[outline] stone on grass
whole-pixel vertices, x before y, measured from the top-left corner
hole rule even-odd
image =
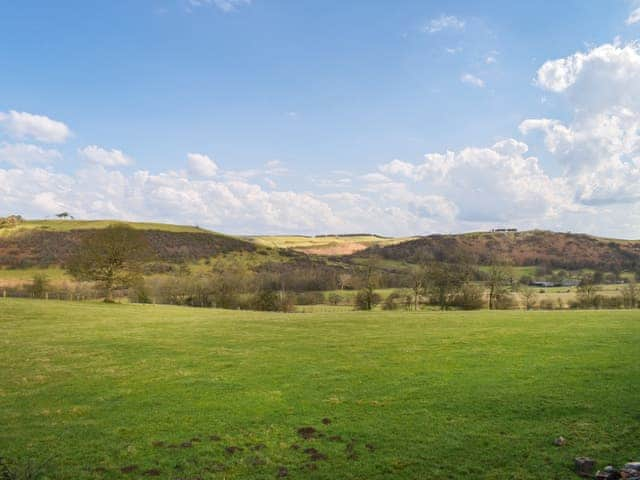
[[[553,443],[556,446],[564,446],[566,443],[566,439],[562,436],[560,436],[556,438]]]
[[[586,457],[578,457],[574,459],[575,472],[579,475],[585,477],[592,477],[595,467],[595,462],[593,459]]]

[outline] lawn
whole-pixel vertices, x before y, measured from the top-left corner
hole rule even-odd
[[[291,478],[358,479],[392,478],[568,479],[574,456],[590,455],[602,465],[640,459],[640,311],[485,312],[343,312],[276,314],[151,306],[0,299],[0,455],[18,462],[46,461],[50,479],[70,479],[163,478],[276,478],[279,471]],[[296,431],[303,426],[317,429],[312,438],[304,439]],[[551,443],[560,434],[568,439],[567,446],[557,447]]]

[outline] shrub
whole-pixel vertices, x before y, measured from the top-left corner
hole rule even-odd
[[[44,298],[49,290],[50,284],[48,277],[44,274],[37,274],[33,276],[31,285],[28,288],[28,292],[32,297],[37,298]]]
[[[336,305],[340,304],[343,300],[343,297],[340,295],[336,293],[332,293],[328,295],[328,300],[331,305]]]
[[[466,284],[461,287],[460,291],[454,299],[453,306],[466,310],[474,310],[483,308],[485,304],[484,299],[484,290],[481,286],[472,284]]]

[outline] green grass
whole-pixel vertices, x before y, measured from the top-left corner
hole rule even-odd
[[[640,448],[640,361],[640,311],[357,313],[275,314],[150,306],[0,299],[0,453],[18,461],[49,458],[50,479],[143,478],[139,472],[156,467],[164,478],[275,478],[279,466],[287,466],[290,478],[354,479],[408,478],[557,479],[574,478],[570,471],[573,456],[592,455],[601,466],[637,459]],[[329,457],[317,463],[317,470],[307,470],[308,454],[291,449],[292,444],[315,448]],[[305,441],[297,436],[296,428],[312,425],[327,436]],[[199,437],[192,448],[153,448],[154,440],[176,444]],[[347,459],[346,443],[328,441],[334,434],[355,442],[356,460]],[[553,447],[552,440],[560,434],[569,439],[566,447]],[[139,474],[121,475],[121,466],[138,465]],[[245,449],[234,455],[224,454],[224,447],[235,445]],[[249,448],[259,443],[267,446],[256,453]],[[219,443],[207,439],[213,434],[221,436]],[[325,416],[333,421],[329,426],[321,425]]]
[[[136,229],[145,230],[155,230],[171,232],[185,232],[190,233],[205,232],[214,233],[207,230],[198,228],[194,226],[175,225],[160,223],[134,222],[124,222],[116,220],[72,220],[28,220],[23,222],[12,228],[0,228],[0,236],[13,234],[21,231],[34,230],[63,231],[68,231],[80,229],[99,229],[104,228],[115,223],[124,223]]]

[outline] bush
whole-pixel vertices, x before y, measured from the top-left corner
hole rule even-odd
[[[398,291],[394,291],[386,297],[382,306],[383,310],[395,310],[399,308],[404,302],[405,295],[404,292]]]
[[[466,310],[474,310],[483,308],[485,304],[484,299],[484,290],[481,286],[472,284],[464,284],[456,296],[453,301],[453,306]]]
[[[50,285],[47,275],[43,274],[37,274],[33,276],[31,285],[28,288],[28,292],[32,297],[37,298],[44,298],[48,292]]]
[[[328,295],[328,300],[331,305],[336,305],[340,304],[343,300],[343,297],[340,295],[336,293],[332,293]]]
[[[355,301],[355,308],[358,310],[370,310],[374,308],[381,300],[380,295],[370,289],[362,289],[356,294]]]
[[[324,303],[324,296],[322,292],[304,292],[296,295],[296,303],[299,305],[315,305]]]

